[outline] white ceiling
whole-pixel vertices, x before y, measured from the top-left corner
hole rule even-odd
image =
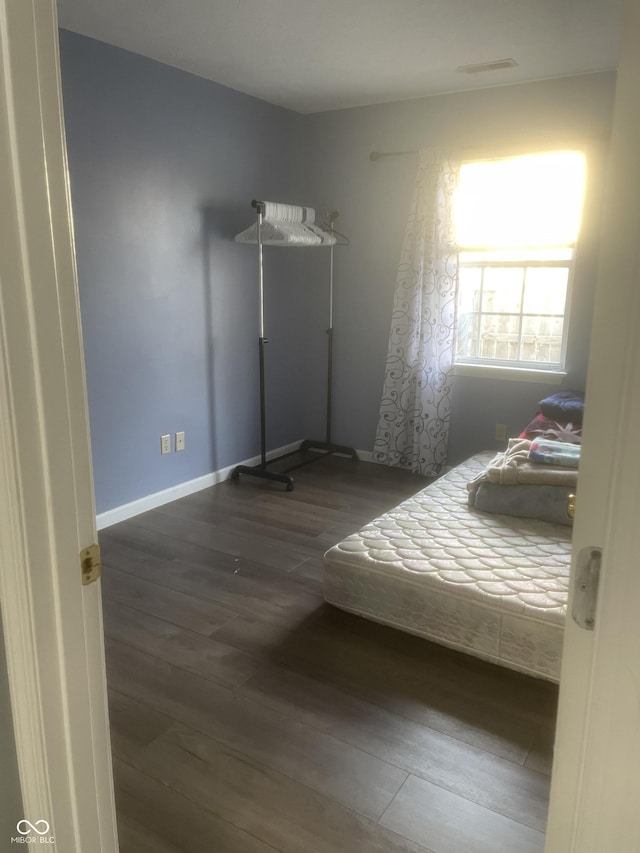
[[[301,113],[307,113],[616,68],[621,0],[58,0],[60,26],[151,58]],[[459,66],[506,58],[515,58],[518,68],[468,75],[455,70]]]

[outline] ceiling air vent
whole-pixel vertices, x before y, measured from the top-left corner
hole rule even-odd
[[[511,68],[517,67],[518,63],[512,58],[507,58],[503,59],[482,63],[460,66],[457,67],[457,71],[467,74],[472,74]]]

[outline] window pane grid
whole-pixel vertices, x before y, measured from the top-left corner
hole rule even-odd
[[[510,260],[500,261],[488,259],[484,262],[461,263],[461,270],[479,272],[479,281],[466,296],[466,313],[461,298],[460,307],[464,322],[459,323],[460,330],[457,347],[458,360],[468,363],[472,362],[524,364],[528,363],[552,367],[561,365],[568,278],[571,262]],[[549,276],[540,275],[545,269]],[[517,310],[506,310],[509,305]],[[535,270],[535,274],[529,275],[529,270]],[[474,304],[468,304],[470,295]]]
[[[489,267],[500,268],[520,268],[524,267],[529,268],[563,268],[570,269],[572,264],[571,260],[564,261],[548,260],[527,260],[527,259],[508,261],[496,260],[480,260],[466,261],[463,259],[459,261],[459,268],[485,268]]]
[[[574,268],[575,250],[580,228],[586,169],[583,152],[559,150],[465,162],[461,167],[454,212],[458,249],[459,293],[457,304],[455,359],[460,363],[510,367],[530,367],[554,370],[563,368],[568,330],[568,308]]]
[[[534,318],[543,317],[546,319],[563,319],[565,314],[541,314],[538,312],[529,313],[513,312],[478,311],[478,312],[471,312],[478,317],[485,316],[515,317],[518,318]]]
[[[501,244],[478,245],[458,243],[458,249],[459,253],[485,254],[495,254],[498,260],[503,260],[507,263],[510,259],[516,262],[531,253],[532,260],[540,260],[544,262],[551,260],[561,261],[566,259],[567,252],[575,249],[575,243],[546,244],[542,247],[535,245],[523,245],[506,247]]]
[[[520,302],[519,306],[520,316],[518,342],[516,359],[519,360],[521,359],[522,344],[524,323],[523,324],[522,314],[524,306],[526,275],[527,271],[526,267],[522,267],[522,272],[520,293]]]
[[[485,272],[484,268],[480,268],[480,287],[478,311],[476,313],[476,321],[474,324],[476,331],[476,351],[479,351],[481,346],[481,331],[482,327],[481,322],[482,320],[480,312],[480,307],[484,304],[485,296],[485,280],[484,278]]]

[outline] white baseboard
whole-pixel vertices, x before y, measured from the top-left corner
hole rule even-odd
[[[160,491],[104,512],[97,515],[97,530],[102,529],[173,501],[212,486],[227,479],[234,468],[238,465],[257,465],[262,457],[258,455],[249,459],[230,465],[218,470],[186,482],[181,483]],[[266,456],[268,460],[287,453],[293,452],[299,448],[301,441],[297,441],[268,452]]]

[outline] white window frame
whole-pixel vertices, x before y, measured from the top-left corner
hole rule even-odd
[[[454,375],[479,376],[548,383],[558,385],[567,374],[566,363],[575,270],[578,240],[572,243],[543,247],[550,250],[564,249],[572,252],[569,260],[485,260],[461,261],[460,257],[468,253],[493,253],[503,251],[521,251],[525,253],[528,249],[539,250],[539,246],[510,247],[458,246],[458,269],[465,267],[481,268],[484,280],[484,269],[516,267],[526,269],[530,267],[568,268],[567,287],[563,314],[555,314],[548,317],[562,317],[563,325],[560,358],[559,362],[543,362],[527,360],[494,359],[478,356],[459,356],[457,350],[458,320],[456,316],[456,346],[454,352]],[[538,151],[521,152],[490,157],[479,157],[463,161],[462,165],[491,160],[499,160],[528,156],[551,149],[542,149]],[[523,319],[528,315],[522,312],[522,299],[520,312],[479,312],[480,317],[484,313],[499,314],[503,316],[517,316]],[[573,146],[563,150],[582,150]],[[519,329],[522,340],[522,322]],[[482,308],[482,289],[480,306]]]

